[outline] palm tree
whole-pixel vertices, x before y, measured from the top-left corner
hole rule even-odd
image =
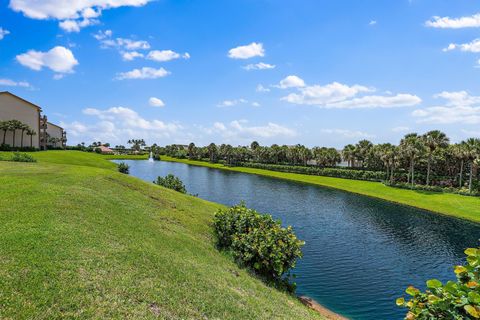
[[[453,153],[456,159],[458,159],[460,162],[459,183],[459,187],[462,188],[463,186],[463,176],[464,166],[465,160],[468,160],[468,154],[466,148],[465,142],[461,142],[463,143],[455,144],[453,147]]]
[[[21,130],[21,148],[23,148],[24,135],[25,131],[29,130],[31,128],[28,125],[24,124],[22,124],[19,129]]]
[[[417,133],[412,133],[407,135],[400,141],[400,149],[402,153],[409,161],[409,178],[407,178],[407,183],[410,181],[413,187],[414,183],[414,172],[415,160],[421,155],[424,150],[424,145]]]
[[[195,148],[196,148],[194,143],[192,141],[188,146],[188,153],[189,159],[193,159],[195,155]]]
[[[6,132],[10,130],[9,127],[9,121],[0,121],[0,130],[3,130],[3,140],[2,145],[5,145],[6,137]]]
[[[465,143],[465,147],[466,153],[470,162],[469,188],[469,192],[472,192],[473,178],[474,172],[473,170],[476,163],[480,158],[480,139],[478,138],[470,138],[463,143]]]
[[[26,131],[26,135],[29,136],[30,136],[30,146],[32,149],[33,145],[33,136],[36,135],[35,129],[34,131],[32,128],[28,128]]]
[[[393,168],[391,168],[392,160],[393,159],[391,159],[394,154],[395,146],[389,143],[384,143],[386,144],[381,144],[374,146],[374,152],[377,157],[381,160],[383,164],[386,169],[386,178],[387,180],[390,175],[390,179],[392,178],[393,170]]]
[[[22,128],[23,124],[23,123],[17,120],[10,120],[10,130],[13,134],[13,143],[12,147],[15,147],[15,145],[16,131]]]
[[[207,148],[208,150],[210,161],[210,162],[214,163],[217,156],[217,147],[214,143],[210,143]]]
[[[355,152],[357,158],[360,162],[363,169],[364,166],[366,161],[370,155],[370,153],[373,147],[373,145],[370,141],[366,140],[360,140],[355,146],[356,151]]]
[[[433,153],[439,148],[443,148],[447,147],[449,143],[449,139],[446,134],[438,130],[432,130],[423,135],[422,138],[428,153],[427,172],[426,185],[430,185],[430,180],[431,164]]]
[[[355,163],[355,146],[351,144],[349,144],[345,146],[342,151],[342,156],[344,161],[347,161],[349,167],[354,167]]]

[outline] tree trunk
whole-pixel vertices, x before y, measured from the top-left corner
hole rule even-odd
[[[16,130],[13,130],[13,147],[12,145],[13,149],[15,146],[15,142]]]
[[[411,162],[411,185],[414,186],[414,161],[412,157]]]
[[[473,174],[473,161],[472,161],[470,166],[470,170],[469,185],[469,191],[471,194],[472,190]]]
[[[394,172],[395,168],[393,164],[391,169],[390,176],[390,183],[392,183],[393,185],[394,179]]]
[[[6,134],[7,130],[4,130],[3,140],[2,144],[4,145],[6,140]]]
[[[33,135],[30,135],[30,146],[32,149],[33,145]]]
[[[459,187],[462,188],[463,184],[463,174],[464,160],[462,158],[461,162],[460,169],[459,184]]]
[[[431,163],[431,155],[430,153],[428,157],[427,170],[427,176],[426,185],[428,186],[430,183],[430,179]]]
[[[22,132],[21,139],[21,148],[23,148],[24,133],[24,130],[20,131]]]

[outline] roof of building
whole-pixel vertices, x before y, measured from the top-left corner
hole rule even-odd
[[[57,125],[47,121],[47,130],[49,125],[50,127],[50,125],[58,128],[62,130],[65,130],[63,128]]]
[[[26,103],[30,106],[35,108],[40,111],[42,111],[41,107],[40,107],[37,105],[18,96],[8,91],[0,91],[0,95],[7,94],[21,101]]]
[[[102,145],[102,146],[97,147],[95,148],[100,148],[101,152],[111,152],[113,153],[114,151],[108,147]]]

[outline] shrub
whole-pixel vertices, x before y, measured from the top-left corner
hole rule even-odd
[[[15,152],[11,158],[10,161],[19,162],[36,162],[36,159],[34,158],[30,155],[25,153],[21,153]]]
[[[257,274],[275,282],[280,283],[284,281],[284,275],[288,273],[295,265],[297,259],[302,257],[302,253],[301,248],[305,243],[296,238],[291,226],[284,228],[279,221],[275,221],[271,215],[267,215],[261,214],[252,209],[248,209],[244,204],[241,204],[227,209],[221,209],[216,212],[214,219],[214,230],[219,248],[229,250],[240,264],[250,268]]]
[[[445,187],[424,185],[416,184],[412,186],[410,183],[396,182],[394,183],[384,182],[385,185],[397,188],[404,189],[422,191],[438,192],[451,193],[469,196],[480,196],[480,191],[475,191],[475,187],[471,193],[467,188]]]
[[[397,299],[396,304],[409,309],[406,319],[411,320],[416,319],[420,320],[427,319],[480,319],[480,249],[474,248],[470,248],[464,251],[467,256],[467,265],[463,266],[457,266],[453,269],[456,275],[457,281],[449,281],[444,285],[438,280],[434,279],[427,281],[427,291],[423,292],[411,286],[406,289],[406,293],[412,297],[408,302],[403,298]]]
[[[94,151],[95,153],[99,154],[103,153],[102,152],[101,148],[95,148]]]
[[[122,162],[120,163],[119,163],[117,167],[118,167],[118,171],[121,173],[125,174],[129,174],[129,169],[130,169],[129,165],[125,164],[127,163]]]
[[[186,188],[182,181],[177,177],[172,174],[168,174],[167,176],[163,177],[157,177],[157,180],[152,183],[154,183],[161,186],[177,191],[177,192],[186,193]]]

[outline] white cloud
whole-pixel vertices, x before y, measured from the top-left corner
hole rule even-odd
[[[126,52],[122,52],[122,56],[123,60],[127,61],[131,61],[137,58],[143,58],[144,56],[143,54],[137,51],[128,51]]]
[[[171,73],[163,68],[161,68],[157,69],[149,67],[144,67],[140,69],[134,69],[130,71],[126,72],[122,72],[118,74],[116,78],[117,80],[134,79],[155,79],[165,77],[167,76]]]
[[[454,29],[474,27],[480,27],[480,14],[475,14],[475,15],[457,18],[443,17],[436,16],[429,20],[424,24],[428,27],[447,29],[447,28]]]
[[[225,100],[218,104],[216,105],[219,107],[230,107],[235,106],[241,104],[245,104],[249,102],[245,99],[241,98],[240,99],[230,100]]]
[[[480,137],[480,131],[476,130],[469,130],[463,129],[461,130],[467,138],[468,137]]]
[[[395,127],[391,129],[394,132],[407,132],[411,130],[411,128],[406,126],[397,126],[399,127]]]
[[[254,57],[258,57],[256,56],[262,57],[265,55],[265,51],[263,47],[263,44],[261,43],[252,42],[251,44],[242,46],[239,46],[235,48],[230,49],[228,53],[228,57],[235,59],[248,59]]]
[[[150,99],[149,97],[149,105],[153,107],[164,107],[165,105],[165,103],[160,99],[155,97],[151,97]]]
[[[284,89],[291,88],[305,87],[305,83],[304,80],[297,76],[293,75],[290,75],[280,81],[279,85],[276,86],[276,87]]]
[[[255,139],[264,138],[291,137],[295,137],[297,134],[295,130],[270,122],[262,126],[249,126],[247,120],[235,120],[227,124],[221,122],[217,122],[210,128],[203,128],[204,132],[211,135],[216,134],[220,135],[224,141],[250,141]]]
[[[10,34],[10,31],[7,30],[2,28],[1,26],[0,29],[0,40],[2,40],[6,35]]]
[[[351,139],[356,138],[356,139],[363,138],[373,138],[376,136],[374,135],[359,131],[344,129],[322,129],[321,132],[331,135],[340,136]]]
[[[375,26],[377,23],[377,21],[375,20],[371,20],[369,23],[370,26]]]
[[[313,105],[325,108],[354,109],[363,108],[387,108],[413,106],[418,104],[422,101],[418,96],[409,94],[399,94],[393,95],[389,92],[388,95],[362,95],[376,91],[376,89],[360,85],[356,85],[350,86],[336,82],[325,85],[317,85],[301,87],[297,88],[298,93],[292,93],[280,99],[290,103],[304,105]]]
[[[107,30],[103,31],[101,30],[92,36],[96,39],[100,41],[111,37],[113,34],[112,30]]]
[[[19,87],[30,88],[32,87],[31,84],[25,81],[15,81],[10,79],[2,78],[4,79],[0,79],[0,86],[6,86]]]
[[[189,53],[185,53],[182,55],[174,51],[170,50],[153,50],[148,53],[147,58],[147,59],[159,62],[164,62],[173,60],[181,58],[187,59],[191,58],[190,57]]]
[[[270,92],[270,89],[265,87],[261,84],[258,84],[256,88],[256,92]]]
[[[443,51],[447,51],[458,50],[456,49],[466,52],[471,52],[476,53],[480,52],[480,39],[476,39],[469,43],[459,44],[451,43],[448,47],[443,49]]]
[[[252,102],[251,105],[254,107],[260,107],[261,106],[260,103],[256,102]]]
[[[175,122],[166,122],[156,119],[148,120],[140,116],[137,112],[130,108],[124,107],[114,107],[104,110],[89,108],[82,110],[85,115],[96,118],[98,121],[91,124],[85,124],[77,121],[70,123],[60,123],[76,141],[83,141],[87,142],[96,141],[109,142],[113,144],[125,144],[128,139],[137,138],[142,138],[151,143],[164,139],[170,140],[182,131],[182,126]]]
[[[273,69],[277,66],[274,65],[261,62],[260,63],[254,64],[249,64],[243,67],[246,70],[260,70]]]
[[[16,56],[16,60],[21,64],[33,70],[39,71],[44,67],[48,68],[58,73],[72,73],[74,68],[78,63],[73,54],[70,50],[66,48],[61,46],[57,46],[46,52],[31,50],[25,53]]]
[[[99,30],[96,34],[93,34],[93,37],[99,41],[102,48],[116,48],[122,51],[143,50],[150,49],[150,45],[148,41],[142,40],[137,40],[126,38],[116,37],[118,38],[112,38],[113,34],[112,30],[107,30],[103,31]]]
[[[103,10],[125,6],[143,6],[151,0],[78,0],[74,1],[68,0],[11,0],[9,6],[12,10],[23,13],[26,17],[43,20],[50,19],[60,20],[60,27],[69,32],[78,32],[82,28],[99,22],[95,18],[100,17]]]
[[[418,118],[418,123],[445,124],[451,124],[455,123],[468,124],[480,124],[480,96],[471,96],[467,91],[459,91],[457,92],[443,92],[434,96],[435,98],[444,100],[443,105],[429,107],[422,109],[418,109],[412,112],[412,116]]]

